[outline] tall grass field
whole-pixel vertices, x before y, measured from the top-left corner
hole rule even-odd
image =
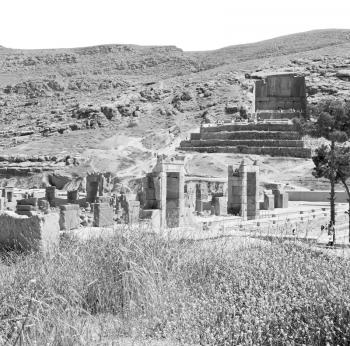
[[[130,233],[110,239],[98,239],[82,242],[72,239],[62,241],[60,252],[51,259],[46,259],[37,254],[20,254],[6,253],[1,256],[0,276],[0,345],[122,345],[119,340],[131,340],[158,345],[345,345],[350,344],[350,261],[344,258],[327,256],[313,251],[309,248],[279,241],[243,243],[239,246],[234,246],[235,238],[228,241],[184,242],[167,241],[155,235]]]

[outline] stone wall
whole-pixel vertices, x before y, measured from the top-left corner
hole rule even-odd
[[[330,191],[302,191],[288,190],[289,200],[292,201],[298,201],[319,202],[328,202],[330,197]],[[335,196],[337,204],[338,203],[347,203],[348,201],[348,197],[345,191],[336,191]]]
[[[285,110],[294,109],[305,113],[306,109],[306,95],[305,76],[297,76],[291,73],[287,74],[270,75],[263,79],[255,81],[254,94],[254,107],[253,111],[256,112],[260,110]]]
[[[241,140],[236,140],[214,139],[208,139],[204,140],[197,140],[185,141],[180,144],[184,147],[189,146],[194,146],[199,147],[204,146],[208,147],[209,146],[237,146],[270,147],[294,147],[303,148],[303,141],[299,140],[273,140],[275,139],[267,140],[259,140],[253,139],[249,141]]]
[[[58,213],[42,214],[38,214],[31,217],[16,214],[12,212],[5,212],[0,214],[0,246],[8,248],[19,248],[24,250],[37,251],[47,254],[54,252],[59,247],[59,217]]]
[[[258,120],[268,120],[283,119],[287,119],[291,120],[295,118],[297,118],[301,116],[300,112],[289,112],[283,111],[285,112],[276,111],[260,111],[258,114]]]

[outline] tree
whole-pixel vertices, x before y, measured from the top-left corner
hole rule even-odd
[[[332,154],[331,147],[326,145],[323,145],[316,150],[316,155],[312,158],[315,165],[313,172],[314,176],[318,178],[323,177],[330,179],[331,175],[335,176],[334,177],[334,182],[337,183],[341,182],[343,185],[347,194],[348,205],[349,227],[349,233],[348,235],[350,243],[350,188],[347,182],[350,178],[350,146],[336,146]]]
[[[310,107],[308,112],[309,118],[295,121],[295,125],[300,132],[304,134],[308,134],[314,137],[322,137],[330,141],[329,164],[328,170],[326,178],[330,180],[331,188],[330,197],[331,220],[335,225],[335,185],[336,179],[335,164],[335,152],[337,143],[343,143],[350,139],[350,102],[336,99],[325,99],[315,105]],[[318,175],[317,170],[315,172],[316,176]],[[323,149],[318,148],[322,151]]]

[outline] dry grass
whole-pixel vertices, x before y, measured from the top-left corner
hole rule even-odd
[[[129,338],[152,342],[165,340],[165,344],[235,345],[266,344],[312,345],[345,344],[350,340],[350,260],[328,257],[293,245],[280,242],[266,243],[254,243],[239,247],[230,247],[222,241],[207,247],[195,242],[168,242],[155,236],[135,234],[129,234],[112,240],[94,240],[83,243],[72,240],[63,242],[60,252],[54,259],[46,260],[35,254],[5,256],[8,266],[0,267],[0,343],[34,345],[71,345],[108,344]]]

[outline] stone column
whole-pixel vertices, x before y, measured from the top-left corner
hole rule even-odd
[[[203,201],[207,201],[208,199],[208,189],[206,183],[201,182],[201,183],[196,184],[196,209],[195,207],[196,212],[200,213],[203,212]]]
[[[234,171],[232,166],[228,166],[228,204],[227,208],[229,213],[235,215],[240,214],[243,218],[246,214],[246,208],[244,208],[243,204],[246,203],[246,194],[245,192],[243,174],[244,176],[243,168],[240,166],[239,170]]]
[[[5,198],[4,197],[0,197],[0,211],[4,210],[5,208]]]
[[[160,197],[159,202],[159,208],[161,211],[160,221],[161,229],[163,229],[167,227],[166,218],[166,205],[167,181],[167,176],[166,172],[160,172],[159,175],[159,193]]]
[[[181,169],[180,173],[179,174],[179,225],[180,227],[183,226],[184,222],[185,212],[185,195],[184,188],[185,184],[184,169]]]
[[[50,205],[50,207],[55,207],[56,205],[55,201],[56,195],[56,187],[54,186],[48,186],[47,188],[46,186],[46,190],[45,194],[46,198]]]
[[[272,192],[272,190],[265,190],[264,195],[263,209],[266,210],[274,210],[274,196]]]
[[[244,221],[248,219],[248,210],[247,205],[248,201],[247,196],[247,166],[243,159],[239,169],[241,187],[240,188],[241,196],[240,194],[241,204],[241,208],[240,215]]]
[[[246,192],[246,202],[247,218],[248,220],[252,219],[256,219],[259,215],[260,204],[259,203],[259,167],[257,163],[254,163],[254,165],[244,165],[245,176]]]
[[[104,194],[104,188],[106,180],[106,179],[103,174],[99,174],[98,179],[98,196],[103,196]]]

